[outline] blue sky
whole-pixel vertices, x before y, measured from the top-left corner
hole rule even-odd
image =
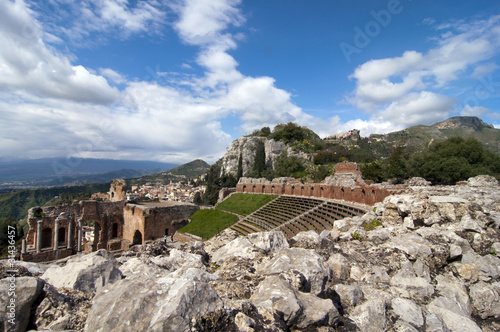
[[[0,156],[4,158],[79,157],[149,160],[180,163],[200,158],[212,163],[222,156],[232,140],[261,127],[292,121],[309,127],[322,137],[358,128],[363,135],[389,132],[420,124],[429,125],[455,115],[474,115],[500,128],[500,2],[492,0],[467,1],[409,0],[309,0],[144,0],[71,0],[22,1],[0,0]]]

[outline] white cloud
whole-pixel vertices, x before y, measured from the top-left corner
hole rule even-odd
[[[76,2],[68,0],[52,0],[42,3],[34,2],[30,5],[40,13],[40,17],[46,21],[46,28],[52,33],[63,36],[75,46],[80,44],[94,32],[109,34],[111,32],[125,39],[133,34],[144,33],[159,33],[163,28],[167,18],[166,6],[159,1],[102,0],[84,0]],[[100,34],[98,38],[103,38],[103,34]]]
[[[447,97],[448,91],[460,79],[466,76],[467,69],[474,68],[473,77],[488,74],[499,68],[494,64],[483,63],[497,53],[500,46],[500,16],[493,16],[489,19],[467,23],[460,21],[438,26],[439,30],[449,30],[436,39],[436,46],[425,54],[414,51],[405,51],[402,56],[398,57],[369,61],[359,66],[349,78],[356,80],[356,87],[351,97],[346,98],[348,102],[372,115],[372,121],[389,121],[399,125],[408,126],[442,120],[451,114],[454,102],[453,98]]]
[[[109,68],[100,68],[99,71],[100,74],[105,77],[117,84],[122,84],[127,82],[126,78],[124,76],[117,72]]]
[[[477,106],[475,106],[473,107],[469,105],[464,105],[466,106],[462,109],[461,114],[463,116],[479,116],[483,115],[483,114],[491,111],[492,110],[485,107]]]
[[[490,74],[500,68],[499,66],[494,63],[489,63],[485,64],[482,64],[475,67],[473,72],[471,76],[474,78],[479,79],[484,77]]]

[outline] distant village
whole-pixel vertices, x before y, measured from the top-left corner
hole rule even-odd
[[[148,183],[144,185],[133,185],[128,188],[127,187],[126,196],[127,201],[142,200],[171,201],[193,203],[195,202],[195,196],[198,192],[201,198],[205,195],[206,185],[198,185],[193,181],[186,181],[174,182],[172,179],[169,184],[163,184],[155,183],[157,184]],[[109,200],[109,193],[94,193],[91,198],[98,200]],[[205,175],[201,175],[197,183],[204,180]]]

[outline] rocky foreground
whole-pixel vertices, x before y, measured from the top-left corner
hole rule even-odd
[[[413,181],[405,194],[390,196],[363,217],[336,221],[334,230],[321,233],[304,232],[287,241],[281,232],[256,233],[243,238],[228,229],[209,241],[184,244],[156,242],[133,247],[117,259],[104,250],[76,257],[51,265],[18,262],[23,276],[16,279],[17,305],[15,330],[151,331],[461,331],[500,331],[500,243],[500,186],[494,178],[481,176],[457,186],[439,187],[426,186],[423,181]],[[0,280],[0,301],[6,304],[9,279]],[[0,321],[6,331],[10,327],[5,312],[0,312]]]

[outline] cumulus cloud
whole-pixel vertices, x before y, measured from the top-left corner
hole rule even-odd
[[[477,106],[464,105],[466,106],[462,109],[461,114],[463,116],[479,116],[483,115],[483,114],[491,111],[492,110],[485,107]]]
[[[1,153],[11,155],[19,151],[25,156],[38,157],[58,155],[107,158],[151,159],[175,162],[184,162],[200,157],[212,162],[221,156],[232,139],[222,128],[220,121],[229,115],[241,118],[243,130],[249,131],[262,126],[291,121],[304,122],[311,118],[292,103],[290,94],[276,87],[274,79],[267,77],[247,77],[237,70],[238,62],[227,52],[236,47],[236,41],[241,39],[239,32],[235,37],[225,31],[229,25],[238,26],[245,21],[236,6],[241,2],[232,0],[196,1],[176,2],[175,10],[179,19],[172,24],[184,42],[201,47],[195,62],[205,70],[204,76],[198,77],[165,73],[150,69],[155,81],[130,80],[111,68],[100,68],[96,71],[79,65],[73,65],[71,55],[60,53],[43,41],[47,36],[33,11],[22,1],[2,3],[0,25],[4,24],[0,37],[15,47],[0,49],[0,93],[4,101],[0,105],[2,138]],[[93,4],[88,0],[82,10],[83,16],[72,28],[94,22],[95,29],[122,23],[130,32],[140,30],[141,24],[147,22],[149,16],[142,12],[126,11],[127,1],[105,1]],[[23,25],[32,27],[28,42],[19,42],[19,36],[23,31]],[[124,86],[120,90],[109,84],[112,83]],[[144,4],[138,3],[137,8],[146,8]],[[92,8],[92,13],[83,13]]]
[[[478,78],[495,71],[498,67],[492,63],[483,63],[497,53],[500,43],[500,16],[493,16],[489,19],[467,23],[460,21],[439,25],[438,30],[447,30],[435,39],[436,46],[425,53],[414,51],[405,51],[402,56],[384,59],[372,60],[359,66],[349,78],[356,80],[356,87],[351,96],[347,97],[348,102],[372,115],[372,120],[390,121],[399,125],[408,126],[425,123],[431,123],[444,119],[452,113],[455,100],[447,96],[447,89],[453,88],[453,84],[460,78],[466,76],[468,68],[473,70],[471,77]]]

